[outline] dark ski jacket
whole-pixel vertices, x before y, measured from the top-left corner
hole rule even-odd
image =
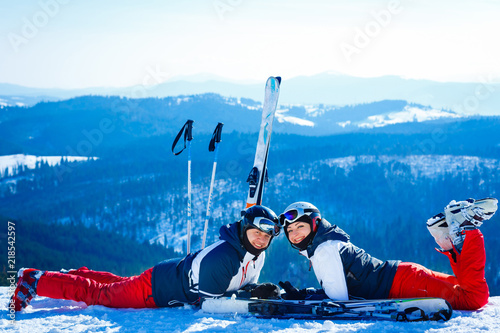
[[[194,303],[201,297],[217,297],[238,290],[251,283],[256,283],[265,260],[265,253],[263,252],[257,257],[246,251],[241,242],[239,236],[240,222],[221,226],[219,241],[204,249],[181,258],[166,260],[154,266],[152,274],[152,287],[154,302],[160,307],[176,306],[186,303]]]
[[[312,242],[301,254],[310,259],[316,276],[329,298],[340,300],[346,300],[351,296],[367,299],[383,299],[388,298],[390,289],[398,266],[400,261],[391,260],[384,262],[371,256],[363,250],[350,243],[348,234],[335,225],[331,224],[323,218],[318,225],[317,232]]]

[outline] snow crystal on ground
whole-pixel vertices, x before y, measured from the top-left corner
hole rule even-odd
[[[239,332],[274,332],[285,333],[308,332],[312,333],[321,332],[406,332],[454,332],[500,332],[500,296],[490,297],[490,303],[479,311],[455,311],[449,322],[423,322],[403,323],[384,321],[374,322],[368,321],[292,320],[244,318],[238,315],[214,315],[198,310],[194,310],[189,307],[179,308],[141,309],[113,309],[100,306],[88,306],[80,302],[57,300],[41,297],[35,298],[29,307],[16,315],[13,322],[9,317],[8,301],[10,296],[8,287],[0,287],[0,331],[5,332],[96,332]]]

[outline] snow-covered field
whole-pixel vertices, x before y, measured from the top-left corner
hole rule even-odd
[[[389,125],[411,122],[421,122],[443,118],[459,118],[463,116],[453,112],[435,109],[423,109],[416,107],[405,106],[403,110],[379,115],[369,116],[364,122],[360,122],[356,125],[361,128],[368,128],[381,127]]]
[[[16,315],[14,321],[10,321],[8,309],[9,291],[8,287],[0,287],[0,332],[21,332],[25,333],[40,332],[202,332],[316,332],[417,332],[500,332],[500,296],[491,297],[489,304],[479,311],[455,311],[451,319],[447,322],[427,322],[399,323],[383,321],[378,322],[360,321],[328,321],[260,319],[244,318],[237,315],[213,315],[189,308],[131,309],[112,309],[101,306],[87,306],[83,303],[38,297],[34,299],[29,307]]]
[[[24,166],[29,169],[34,169],[38,165],[43,162],[47,163],[48,165],[53,166],[60,164],[63,159],[67,160],[69,162],[82,161],[86,161],[90,159],[97,159],[94,157],[70,156],[39,156],[19,154],[9,155],[0,156],[0,177],[12,175],[16,172],[17,168]]]
[[[344,169],[348,174],[356,165],[363,164],[376,164],[380,165],[385,164],[390,165],[394,163],[398,163],[409,167],[412,176],[416,178],[423,177],[434,178],[441,175],[448,174],[458,175],[459,174],[473,174],[475,169],[498,169],[500,165],[500,161],[496,159],[473,156],[449,155],[423,155],[420,154],[416,155],[399,156],[395,155],[371,155],[349,156],[322,160],[313,163],[325,164],[331,167],[338,167]],[[392,174],[398,170],[391,170]]]

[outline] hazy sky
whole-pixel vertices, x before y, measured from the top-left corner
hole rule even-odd
[[[0,0],[0,82],[36,87],[78,88],[104,86],[129,86],[139,84],[155,84],[176,76],[208,73],[239,80],[264,80],[271,75],[280,75],[285,78],[331,71],[366,77],[386,75],[397,75],[410,78],[444,81],[500,81],[500,0],[453,1],[449,0],[307,0],[156,0],[135,1],[125,0],[90,0],[80,1],[62,0],[12,1]]]

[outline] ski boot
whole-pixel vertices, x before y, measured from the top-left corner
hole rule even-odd
[[[429,231],[434,238],[436,242],[439,246],[441,251],[448,251],[452,249],[452,242],[450,238],[449,227],[445,217],[445,213],[440,213],[427,220],[427,227]]]
[[[35,269],[31,269],[21,268],[18,272],[18,282],[14,294],[11,298],[11,303],[14,303],[14,307],[15,311],[20,311],[28,306],[33,297],[36,296],[36,290],[38,282],[40,278],[45,272],[40,270]]]
[[[465,201],[456,202],[453,200],[445,209],[445,216],[449,224],[450,236],[454,247],[460,252],[465,238],[465,231],[479,228],[482,225],[483,221],[490,219],[496,211],[498,200],[491,198],[487,198],[479,200],[469,199]]]
[[[449,251],[454,247],[459,251],[461,250],[465,236],[465,231],[479,228],[485,220],[489,219],[493,216],[497,209],[498,200],[493,198],[486,198],[478,200],[470,199],[463,201],[456,202],[455,200],[451,201],[444,209],[444,213],[440,213],[434,216],[427,221],[427,227],[429,231],[443,251]]]

